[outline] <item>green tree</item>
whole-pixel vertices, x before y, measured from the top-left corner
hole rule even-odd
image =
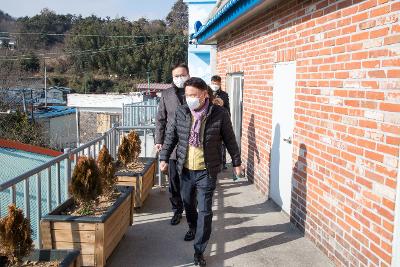
[[[174,5],[169,13],[166,18],[167,23],[169,27],[182,31],[187,33],[188,29],[188,6],[182,1],[184,0],[178,0]]]
[[[40,69],[40,61],[38,57],[32,52],[30,52],[27,56],[26,58],[22,59],[20,63],[21,69],[27,72],[38,72]]]
[[[26,114],[17,111],[16,113],[6,114],[0,114],[0,138],[18,141],[26,144],[30,144],[45,147],[47,146],[42,134],[42,129],[40,125],[35,123],[31,122]]]

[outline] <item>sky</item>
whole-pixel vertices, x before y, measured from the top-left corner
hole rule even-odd
[[[135,20],[142,17],[150,19],[164,19],[171,9],[176,0],[101,0],[18,0],[0,0],[0,9],[13,17],[32,16],[38,14],[44,8],[48,8],[55,11],[58,14],[67,14],[67,13],[86,16],[94,15],[105,18],[107,15],[111,18],[121,17],[123,16],[130,20]]]

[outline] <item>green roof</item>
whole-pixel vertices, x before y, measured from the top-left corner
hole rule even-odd
[[[54,158],[53,157],[45,155],[28,152],[9,148],[0,148],[0,183],[7,181],[13,178],[26,172],[27,171],[39,166],[48,161]]]

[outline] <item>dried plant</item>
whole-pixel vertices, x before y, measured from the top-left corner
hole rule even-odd
[[[135,166],[138,161],[138,158],[140,154],[141,150],[141,141],[139,136],[135,131],[131,131],[127,136],[127,137],[124,136],[118,149],[118,160],[126,167],[128,167],[128,165]]]
[[[126,137],[124,136],[118,149],[118,160],[126,167],[128,163],[132,162],[133,158],[133,156],[131,152],[131,147],[130,143]]]
[[[141,152],[141,141],[139,136],[136,131],[133,131],[132,129],[128,135],[128,140],[132,147],[131,146],[131,151],[133,155],[133,161],[137,161],[138,158]]]
[[[114,161],[113,160],[106,146],[104,144],[98,156],[97,162],[100,174],[101,179],[103,186],[103,190],[106,195],[110,195],[113,191],[115,185],[117,181],[117,177],[115,175],[115,167],[112,161]]]
[[[29,220],[25,218],[21,209],[17,209],[15,205],[10,205],[8,208],[8,215],[0,220],[0,244],[8,259],[11,264],[15,264],[30,253],[33,248],[33,242],[31,236],[32,231],[31,229]]]
[[[96,161],[92,158],[84,157],[80,157],[74,170],[71,181],[70,191],[73,196],[75,200],[84,205],[89,205],[90,201],[96,199],[102,192],[102,185],[99,170],[97,166]]]

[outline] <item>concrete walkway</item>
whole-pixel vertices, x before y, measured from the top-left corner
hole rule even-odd
[[[280,211],[274,203],[263,198],[256,190],[254,186],[246,181],[233,182],[230,176],[230,172],[226,172],[221,175],[214,197],[214,215],[212,236],[205,254],[208,266],[250,266],[254,267],[263,266],[318,266],[325,267],[334,265],[319,250],[296,229],[290,225],[288,217]],[[168,192],[156,187],[152,192],[145,204],[134,217],[134,224],[128,231],[108,261],[108,266],[122,267],[129,266],[149,267],[158,266],[192,266],[193,254],[192,242],[182,241],[187,229],[185,216],[178,226],[171,226],[169,222],[172,215],[168,197]]]

